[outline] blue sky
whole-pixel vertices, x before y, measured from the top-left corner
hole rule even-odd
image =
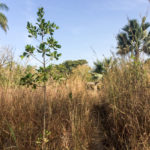
[[[102,59],[104,56],[108,58],[111,54],[110,51],[116,52],[116,35],[120,32],[122,27],[127,23],[127,18],[133,19],[134,18],[140,19],[143,15],[148,15],[147,21],[150,21],[150,5],[147,0],[8,0],[2,2],[6,3],[10,9],[8,12],[4,12],[8,19],[9,30],[6,35],[1,29],[0,32],[1,33],[0,40],[0,46],[7,46],[12,47],[15,51],[15,56],[17,60],[24,50],[25,45],[31,42],[28,38],[28,33],[26,28],[27,20],[34,23],[36,20],[36,12],[39,7],[44,7],[45,11],[45,15],[46,19],[56,23],[60,28],[60,29],[56,31],[55,38],[62,46],[61,50],[62,56],[58,62],[60,63],[66,60],[85,59],[89,62],[90,66],[97,58]],[[95,50],[96,54],[92,51]],[[35,61],[32,62],[35,63]]]

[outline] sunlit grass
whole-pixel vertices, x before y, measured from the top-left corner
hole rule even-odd
[[[46,139],[45,139],[47,150],[53,150],[98,150],[103,148],[110,150],[120,150],[131,149],[133,150],[150,149],[150,105],[149,98],[150,100],[149,81],[149,68],[142,63],[134,63],[131,61],[121,61],[120,63],[114,64],[108,72],[104,76],[101,81],[101,89],[96,91],[87,89],[86,80],[77,73],[77,75],[73,75],[67,80],[60,82],[49,82],[47,90],[46,113]],[[6,88],[2,87],[0,90],[0,149],[15,149],[24,150],[28,149],[30,150],[41,149],[43,125],[43,98],[42,87],[39,87],[35,90],[17,85],[12,88],[12,86]]]

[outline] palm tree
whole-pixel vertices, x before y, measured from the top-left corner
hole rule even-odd
[[[96,73],[103,74],[107,72],[108,70],[108,68],[109,70],[112,63],[112,58],[110,57],[111,58],[106,58],[102,61],[101,61],[97,59],[95,63],[94,61],[94,68],[93,72]]]
[[[6,32],[7,32],[8,26],[8,21],[6,16],[1,12],[0,13],[0,27]],[[0,9],[2,10],[6,10],[7,12],[8,8],[7,5],[3,3],[0,3]]]
[[[103,62],[102,62],[97,59],[96,63],[95,61],[94,63],[94,67],[95,65],[93,72],[96,73],[102,74],[105,70]]]
[[[146,22],[146,17],[144,17],[142,18],[142,22],[140,25],[137,20],[133,19],[134,20],[129,20],[127,25],[122,29],[124,31],[119,34],[118,34],[117,38],[118,46],[117,45],[118,50],[117,54],[121,55],[121,56],[125,55],[129,53],[137,59],[139,59],[139,56],[141,52],[143,52],[147,54],[150,54],[150,32],[148,32],[148,28],[150,27],[150,23]]]

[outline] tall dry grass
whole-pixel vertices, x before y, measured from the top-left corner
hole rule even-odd
[[[61,83],[51,82],[47,89],[46,116],[46,139],[45,139],[47,150],[146,150],[150,149],[150,97],[148,73],[148,67],[146,68],[144,64],[139,62],[135,63],[132,61],[125,62],[121,61],[120,63],[113,64],[110,70],[104,76],[102,80],[100,91],[94,91],[86,89],[86,82],[78,76],[73,76],[69,79]],[[15,150],[17,149],[22,150],[40,150],[42,145],[43,117],[43,97],[42,88],[38,87],[35,91],[29,88],[15,86],[14,88],[0,88],[0,149],[4,150],[8,149]]]
[[[103,81],[103,85],[104,85],[102,90],[103,94],[101,98],[101,104],[93,106],[93,115],[95,115],[96,120],[100,122],[99,125],[99,129],[103,134],[103,138],[101,142],[106,149],[113,150],[146,150],[150,149],[150,93],[149,80],[147,74],[147,70],[145,70],[145,65],[140,62],[136,62],[130,61],[128,62],[122,62],[118,65],[112,66],[112,69],[105,76]]]
[[[85,88],[85,83],[79,79],[75,79],[69,80],[67,82],[60,84],[53,83],[53,85],[48,86],[47,92],[46,119],[47,140],[46,146],[48,150],[65,150],[78,149],[82,150],[88,149],[92,136],[93,129],[91,125],[91,118],[89,118],[89,115],[91,107],[96,100],[98,100],[98,94],[89,94]],[[1,89],[0,92],[0,149],[9,149],[30,150],[41,149],[42,140],[43,122],[43,94],[41,88],[34,90],[21,87],[14,89]]]

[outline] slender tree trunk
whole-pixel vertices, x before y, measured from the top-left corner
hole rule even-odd
[[[46,79],[45,81],[46,77],[46,64],[45,55],[45,51],[43,57],[43,61],[44,75],[43,90],[44,101],[43,102],[43,137],[42,150],[45,150],[46,148],[45,138],[46,138],[45,134],[46,128]],[[42,43],[43,41],[43,36],[42,38]]]
[[[46,105],[46,83],[44,80],[43,92],[44,96],[43,109],[43,143],[42,150],[45,150],[46,146],[45,143],[46,145],[45,141],[46,135],[45,137],[46,125],[46,107],[45,109]]]
[[[139,55],[139,50],[138,48],[135,52],[135,60],[138,61],[139,59],[139,57],[140,53]]]

